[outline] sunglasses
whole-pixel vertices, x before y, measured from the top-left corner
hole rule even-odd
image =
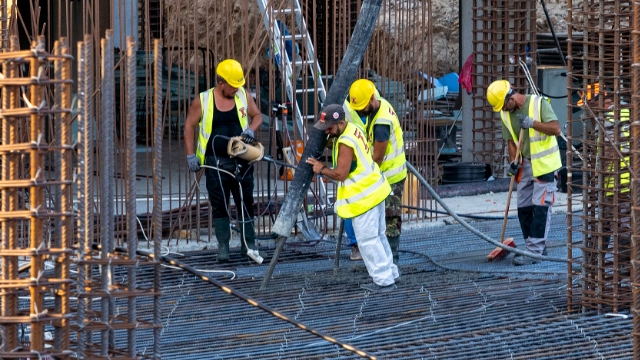
[[[506,95],[504,100],[503,111],[506,107],[508,102],[514,93],[513,89],[510,89],[508,93]]]

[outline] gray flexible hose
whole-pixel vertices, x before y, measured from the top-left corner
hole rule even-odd
[[[513,253],[526,256],[540,260],[558,262],[571,262],[567,259],[563,259],[545,256],[526,251],[520,250],[516,248],[510,247],[492,239],[470,225],[453,211],[448,206],[438,195],[435,191],[415,168],[408,162],[406,162],[408,170],[415,176],[434,198],[453,218],[470,231],[484,240],[496,246]]]

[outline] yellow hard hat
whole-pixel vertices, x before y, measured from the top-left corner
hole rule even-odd
[[[235,88],[239,88],[245,84],[245,80],[243,71],[240,63],[233,59],[226,59],[219,63],[216,69],[216,74],[222,78],[231,86]]]
[[[597,83],[593,85],[593,90],[591,84],[587,84],[586,93],[586,100],[589,101],[593,98],[595,99],[599,94],[600,90],[600,85],[601,84]],[[580,98],[577,103],[578,106],[583,106],[584,104],[583,97],[584,99],[584,93],[581,92],[577,92],[580,94]],[[608,95],[607,94],[606,90],[603,91],[604,96]]]
[[[352,109],[358,111],[364,109],[367,105],[374,94],[376,90],[375,85],[370,80],[364,79],[358,79],[351,85],[349,93],[350,101],[350,105]]]
[[[487,99],[490,104],[493,108],[494,112],[500,112],[504,106],[504,101],[507,95],[511,91],[511,86],[509,82],[505,80],[497,80],[490,84],[487,90]]]

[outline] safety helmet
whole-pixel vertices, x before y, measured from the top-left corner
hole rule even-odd
[[[216,74],[222,78],[231,86],[235,88],[239,88],[245,84],[245,80],[243,71],[240,63],[233,59],[226,59],[219,63],[216,69]]]
[[[600,85],[601,84],[597,83],[593,85],[593,90],[591,84],[587,84],[586,93],[586,101],[590,101],[598,96],[600,92]],[[585,94],[581,92],[577,92],[580,94],[580,98],[577,103],[577,106],[583,106],[584,104],[584,96]],[[604,90],[602,95],[606,96],[607,94],[606,90]]]
[[[511,86],[509,82],[505,80],[497,80],[490,84],[487,90],[487,99],[490,104],[493,108],[494,112],[500,112],[504,106],[504,100],[511,90]]]
[[[370,80],[364,79],[358,79],[351,85],[349,93],[350,101],[350,105],[352,109],[358,111],[364,109],[370,101],[376,90],[375,85]]]

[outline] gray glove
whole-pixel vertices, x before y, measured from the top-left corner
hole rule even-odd
[[[535,121],[530,117],[521,114],[518,115],[519,123],[521,128],[526,129],[533,127],[533,123]]]
[[[201,165],[198,158],[197,158],[195,154],[192,154],[187,156],[188,167],[190,171],[195,172],[199,171]]]
[[[511,176],[515,176],[518,172],[519,168],[519,164],[515,163],[516,162],[511,162],[507,170],[508,174]]]
[[[254,142],[254,131],[249,128],[247,128],[247,129],[243,131],[241,135],[242,139],[242,141],[248,144],[250,144]]]

